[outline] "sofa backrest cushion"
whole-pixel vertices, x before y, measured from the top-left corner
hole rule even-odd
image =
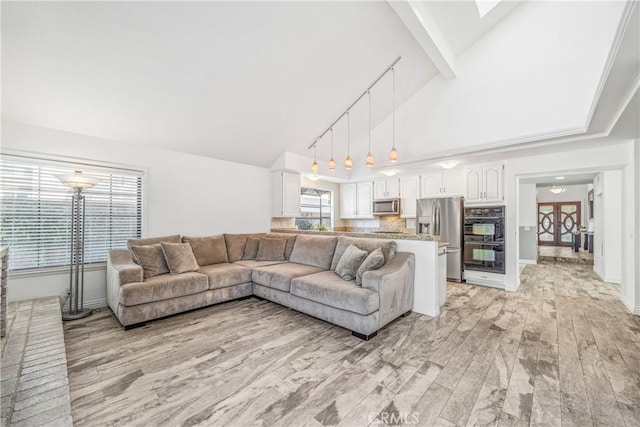
[[[243,257],[247,240],[250,237],[258,238],[263,237],[267,234],[265,233],[253,233],[251,234],[224,234],[224,237],[227,249],[228,257],[229,262],[234,262],[243,259]]]
[[[397,245],[395,241],[386,239],[381,239],[359,238],[344,236],[339,236],[335,251],[331,265],[331,270],[335,271],[337,265],[347,247],[353,244],[359,248],[368,252],[369,254],[379,247],[384,255],[384,263],[386,264],[395,254],[397,249]]]
[[[181,243],[181,235],[169,235],[171,236],[158,237],[138,239],[131,239],[127,241],[127,249],[129,249],[133,246],[143,246],[150,245],[163,242],[174,243]]]
[[[198,264],[201,266],[224,263],[228,263],[229,262],[224,235],[215,235],[217,236],[197,237],[183,237],[183,242],[188,242],[191,246]]]
[[[338,239],[338,237],[302,235],[298,235],[295,242],[289,261],[292,262],[319,267],[328,270],[331,266],[334,253]]]
[[[132,260],[143,268],[143,278],[145,279],[163,274],[169,273],[169,269],[166,262],[160,243],[155,244],[140,246],[135,245],[130,247],[130,249],[132,256]]]
[[[264,238],[259,240],[258,250],[255,259],[257,261],[285,261],[285,255],[284,255],[286,243],[287,243],[286,239],[276,239]]]
[[[286,260],[289,260],[297,237],[294,233],[294,235],[282,233],[269,233],[266,238],[275,239],[286,239],[286,244],[284,254]]]
[[[193,253],[190,243],[172,243],[160,242],[168,268],[169,267],[170,274],[178,274],[196,271],[199,267],[199,266]]]

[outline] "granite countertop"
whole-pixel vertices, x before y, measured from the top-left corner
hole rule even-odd
[[[420,235],[408,233],[387,233],[365,232],[328,231],[306,230],[301,230],[285,228],[272,228],[270,232],[279,233],[306,234],[317,235],[324,235],[347,236],[351,237],[374,238],[397,240],[408,240],[431,241],[439,241],[438,236],[420,234]],[[444,242],[440,242],[439,246],[448,246],[449,244]]]

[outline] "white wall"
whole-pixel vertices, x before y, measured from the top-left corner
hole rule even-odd
[[[623,218],[622,199],[622,170],[605,171],[600,174],[600,180],[602,184],[602,192],[594,195],[594,270],[605,282],[620,283],[622,272],[622,222]]]
[[[640,315],[640,187],[640,140],[636,139],[633,143],[629,145],[628,154],[630,162],[622,171],[622,191],[623,195],[622,202],[623,215],[622,238],[622,249],[623,257],[622,264],[621,299],[628,309],[634,313]]]
[[[39,155],[71,158],[89,163],[125,166],[145,171],[144,192],[144,236],[157,236],[171,234],[196,235],[209,235],[227,232],[267,232],[270,225],[270,182],[268,169],[223,161],[199,156],[129,144],[33,126],[3,121],[2,126],[2,152],[18,151]],[[68,275],[66,271],[55,274],[28,276],[12,276],[9,280],[8,297],[10,301],[54,295],[62,295],[68,286]],[[101,269],[89,271],[86,275],[85,300],[91,305],[105,305],[106,291],[105,270]]]
[[[519,246],[520,254],[519,256],[520,262],[533,263],[537,262],[537,215],[536,192],[536,184],[530,183],[526,184],[520,184],[519,189]]]
[[[640,186],[634,166],[633,144],[639,143],[630,141],[626,143],[606,145],[601,147],[581,150],[575,150],[509,160],[506,164],[505,173],[505,183],[507,214],[506,222],[507,226],[506,241],[507,262],[506,273],[506,290],[514,291],[519,285],[518,263],[519,257],[518,202],[519,180],[525,178],[530,178],[538,176],[561,175],[567,172],[593,172],[609,170],[623,170],[623,186],[621,195],[623,203],[633,203],[634,195]],[[640,275],[636,275],[638,269],[626,268],[621,283],[621,300],[634,302],[640,292]],[[622,217],[621,226],[627,236],[626,247],[630,248],[637,247],[638,226],[637,209],[634,214],[626,214]],[[625,266],[638,264],[638,253],[633,250],[623,250],[621,256],[621,264]]]

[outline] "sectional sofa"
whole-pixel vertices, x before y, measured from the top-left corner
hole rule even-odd
[[[413,305],[415,259],[412,253],[396,252],[395,241],[384,239],[355,238],[344,236],[318,236],[273,234],[227,234],[202,238],[182,237],[178,235],[128,241],[128,250],[113,250],[109,253],[107,265],[107,303],[126,330],[151,320],[226,301],[254,296],[274,302],[351,330],[354,336],[367,340],[376,335],[377,331],[396,318],[409,313]],[[142,254],[133,251],[160,245],[164,248],[179,242],[189,242],[197,261],[192,271],[176,274],[167,273],[146,277],[147,273],[139,263]],[[365,252],[362,256],[383,253],[382,267],[362,273],[360,286],[355,281],[343,278],[345,252],[353,253],[354,248]],[[261,256],[250,253],[253,247],[264,240],[283,240],[279,247],[284,249],[281,254]]]

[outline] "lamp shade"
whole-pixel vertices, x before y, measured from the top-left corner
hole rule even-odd
[[[56,176],[60,181],[64,185],[71,188],[80,188],[84,189],[94,187],[100,180],[92,176],[83,174],[81,171],[75,171],[75,174],[61,175]]]

